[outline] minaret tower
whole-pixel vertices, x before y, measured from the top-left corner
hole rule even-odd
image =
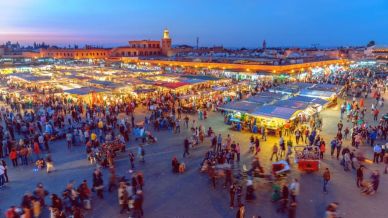
[[[172,41],[169,35],[169,33],[168,29],[164,29],[162,41],[162,54],[166,56],[171,56],[172,52],[171,47],[171,43]]]

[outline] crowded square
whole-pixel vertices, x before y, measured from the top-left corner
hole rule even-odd
[[[388,218],[385,208],[388,197],[388,108],[385,102],[388,97],[388,36],[387,21],[383,15],[388,13],[388,1],[315,1],[307,0],[285,1],[189,1],[167,0],[162,1],[86,0],[19,0],[0,2],[0,156],[0,218],[287,218]]]

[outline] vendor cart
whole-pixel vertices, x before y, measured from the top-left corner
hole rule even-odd
[[[191,104],[185,104],[187,105],[182,105],[181,108],[182,108],[182,112],[188,114],[195,114],[197,111],[195,107]]]
[[[116,151],[120,151],[124,152],[125,150],[125,144],[123,143],[118,139],[115,140],[109,141],[108,141],[102,145],[102,149],[104,150],[108,150],[113,153],[118,152]]]
[[[295,161],[298,165],[298,169],[302,171],[309,172],[314,172],[319,170],[320,164],[320,150],[318,146],[296,146],[294,147],[295,155]]]
[[[272,172],[274,176],[279,176],[284,175],[290,171],[290,166],[287,161],[283,160],[282,160],[272,163]]]

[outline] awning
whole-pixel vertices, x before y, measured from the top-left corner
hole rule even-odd
[[[215,77],[202,75],[185,75],[181,77],[183,77],[193,79],[197,79],[209,81],[213,81],[220,80],[220,79]]]
[[[237,112],[248,113],[256,109],[260,105],[256,103],[245,101],[240,101],[236,102],[231,102],[227,104],[223,105],[217,108],[219,109],[229,111]]]
[[[187,85],[191,85],[189,83],[181,82],[164,82],[160,83],[155,83],[154,85],[162,87],[172,89],[176,89]]]
[[[183,78],[185,79],[181,79],[180,81],[186,83],[192,84],[196,84],[206,82],[208,81],[200,79],[194,78]]]
[[[51,79],[51,77],[49,76],[37,76],[33,75],[30,73],[14,73],[10,75],[9,76],[9,77],[14,78],[21,80],[25,82],[31,83],[32,82],[37,82],[50,81]]]
[[[80,87],[82,88],[78,88],[67,90],[64,92],[68,94],[81,95],[86,95],[92,93],[99,93],[109,91],[107,90],[94,87]]]
[[[289,100],[281,100],[283,101],[278,101],[273,104],[275,106],[277,106],[282,107],[295,109],[300,110],[304,110],[309,107],[309,103],[301,101]]]
[[[116,88],[120,87],[120,84],[115,83],[110,81],[94,80],[89,80],[91,81],[87,81],[92,84],[98,85],[109,88]]]
[[[317,104],[322,105],[322,106],[327,104],[328,102],[329,101],[319,98],[315,97],[311,97],[303,96],[298,95],[298,96],[293,97],[287,100],[289,100],[302,102],[306,102],[310,104]]]
[[[337,94],[335,93],[337,92],[327,91],[314,90],[308,89],[304,89],[300,91],[299,95],[301,96],[305,96],[309,97],[318,98],[327,99],[332,97]]]
[[[273,118],[278,118],[282,119],[287,120],[291,119],[294,114],[298,111],[297,109],[281,107],[272,105],[265,105],[267,106],[262,106],[257,108],[253,111],[250,113],[255,116],[259,116]]]
[[[276,101],[276,99],[267,97],[262,97],[258,95],[254,96],[252,96],[244,100],[247,100],[245,101],[256,103],[260,105],[263,105],[272,103]]]
[[[228,90],[228,87],[220,86],[216,86],[218,87],[213,87],[213,90],[216,91],[224,91]]]
[[[328,91],[338,93],[341,91],[342,87],[337,85],[331,84],[317,84],[307,89],[321,91]]]

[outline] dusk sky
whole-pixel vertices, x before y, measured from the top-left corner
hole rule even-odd
[[[258,47],[265,38],[269,46],[310,46],[315,43],[324,46],[353,45],[365,45],[368,41],[374,39],[378,45],[388,45],[388,0],[233,0],[0,0],[0,44],[8,40],[21,42],[23,44],[44,41],[51,44],[83,44],[87,43],[106,46],[125,45],[130,39],[161,39],[163,28],[168,27],[174,44],[195,44],[196,37],[200,37],[200,46],[222,45],[226,47]]]

